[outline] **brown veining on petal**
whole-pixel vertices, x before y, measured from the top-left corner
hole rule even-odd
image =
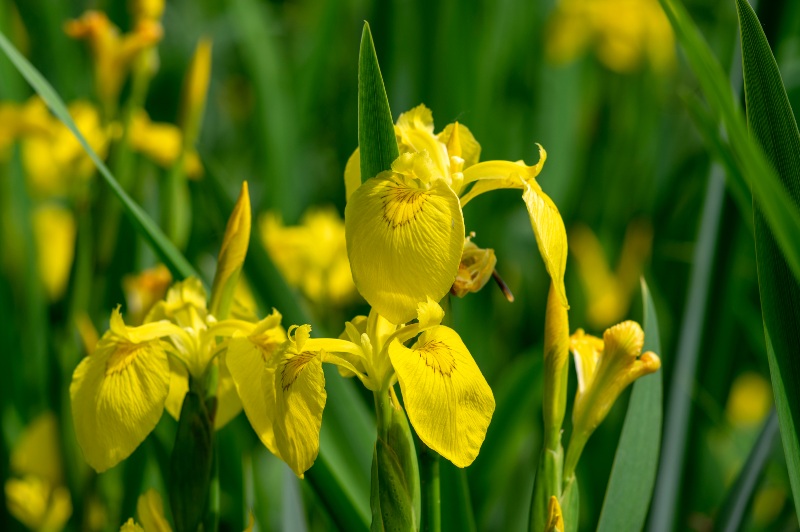
[[[425,203],[426,203],[428,195],[425,191],[398,185],[389,185],[381,197],[383,201],[383,218],[390,228],[395,229],[403,226],[415,220],[417,215],[422,212]]]

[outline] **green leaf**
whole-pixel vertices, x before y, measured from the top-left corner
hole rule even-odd
[[[565,532],[578,532],[579,527],[580,509],[579,500],[580,502],[580,495],[577,477],[573,476],[571,480],[567,483],[559,501],[562,511],[564,522]]]
[[[778,243],[778,237],[767,224],[771,206],[755,202],[754,222],[759,284],[769,364],[784,449],[797,515],[800,516],[800,388],[800,326],[800,285]],[[753,137],[760,143],[784,186],[786,199],[797,209],[800,203],[800,134],[775,60],[756,14],[745,0],[737,0],[741,31],[743,66],[748,126]],[[794,232],[795,243],[800,241],[797,237],[800,232]]]
[[[601,532],[623,530],[641,530],[644,526],[653,492],[659,458],[662,421],[662,372],[658,371],[637,380],[634,384],[608,484],[597,530]],[[647,285],[643,277],[641,281],[644,314],[643,325],[645,336],[644,350],[662,354],[661,349],[656,311]]]
[[[213,423],[204,402],[196,392],[188,391],[184,398],[177,429],[175,443],[170,461],[169,496],[174,522],[177,530],[196,531],[206,511],[214,452],[214,434]]]
[[[365,22],[360,46],[358,84],[358,133],[361,175],[362,182],[384,171],[391,169],[391,164],[399,155],[392,116],[369,25]]]
[[[23,76],[56,116],[74,135],[95,165],[103,178],[123,205],[136,230],[148,241],[153,249],[178,279],[193,276],[198,277],[197,272],[169,240],[143,209],[132,200],[120,185],[100,158],[94,151],[77,128],[61,98],[39,72],[16,49],[4,35],[0,32],[0,47]]]
[[[735,532],[742,529],[742,521],[753,497],[756,488],[769,457],[773,451],[778,433],[779,426],[776,411],[772,410],[748,456],[747,460],[733,485],[728,493],[716,519],[714,531]]]
[[[800,241],[797,237],[800,232],[800,212],[757,143],[750,137],[738,106],[735,101],[728,80],[707,44],[679,0],[660,0],[686,56],[689,64],[698,80],[712,113],[724,126],[741,172],[751,189],[757,203],[763,210],[764,216],[795,278],[800,280]]]

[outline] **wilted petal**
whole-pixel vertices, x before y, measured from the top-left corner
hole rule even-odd
[[[459,467],[469,466],[478,454],[495,408],[495,401],[491,390],[472,357],[456,332],[446,326],[439,326],[422,333],[412,350],[396,341],[389,348],[389,354],[400,384],[409,418],[417,433],[424,443]]]

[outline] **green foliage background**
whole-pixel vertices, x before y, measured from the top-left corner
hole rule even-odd
[[[672,465],[680,472],[675,529],[709,530],[759,431],[737,429],[729,424],[724,411],[733,380],[747,370],[769,377],[759,302],[752,221],[726,189],[719,211],[706,212],[711,152],[686,109],[685,96],[700,92],[697,83],[680,58],[675,72],[660,76],[646,69],[625,75],[608,71],[589,53],[562,67],[548,63],[544,54],[546,24],[554,6],[552,1],[342,1],[174,0],[165,10],[159,72],[152,82],[145,108],[154,120],[175,122],[182,78],[197,39],[206,34],[214,40],[212,83],[198,149],[208,168],[204,180],[191,183],[192,228],[186,256],[209,280],[231,202],[242,180],[250,182],[254,214],[276,209],[287,223],[295,223],[309,206],[329,204],[344,212],[343,166],[357,145],[357,65],[362,23],[370,21],[393,116],[423,102],[432,109],[438,130],[456,119],[469,127],[483,147],[482,159],[535,160],[539,141],[549,154],[539,181],[558,206],[568,229],[580,221],[596,231],[613,266],[630,220],[648,219],[654,228],[653,255],[645,272],[659,318],[665,401],[669,405],[678,350],[695,347],[697,361],[684,384],[690,392],[690,422],[684,441],[685,462]],[[480,246],[495,248],[499,271],[517,298],[511,305],[493,285],[452,304],[453,322],[495,392],[497,409],[478,460],[464,472],[442,461],[443,526],[447,530],[525,530],[541,435],[541,351],[548,282],[519,193],[508,191],[483,197],[465,208],[465,222]],[[163,476],[176,424],[168,417],[126,463],[87,482],[71,432],[67,389],[72,371],[83,352],[69,318],[75,305],[85,305],[98,330],[105,330],[110,309],[124,301],[119,279],[154,263],[126,219],[112,263],[84,284],[74,278],[64,301],[49,306],[31,276],[0,275],[0,400],[0,473],[7,478],[9,451],[24,426],[45,408],[60,414],[75,513],[69,528],[83,530],[83,496],[94,491],[107,504],[110,529],[133,515],[137,495],[152,485],[166,495]],[[302,482],[261,446],[242,414],[219,434],[223,530],[242,530],[250,507],[263,530],[321,530],[343,525],[318,496],[328,477]],[[93,97],[91,62],[85,46],[66,37],[61,24],[90,8],[104,9],[123,30],[130,26],[125,1],[4,0],[0,5],[0,29],[16,43],[11,6],[16,6],[29,38],[29,58],[66,102]],[[582,530],[596,527],[625,414],[626,394],[589,442],[579,468]],[[800,108],[800,4],[787,1],[764,2],[758,13],[780,67],[791,104]],[[725,69],[741,70],[735,51],[739,36],[734,2],[694,1],[685,3]],[[780,444],[775,445],[760,484],[773,506],[767,523],[747,511],[746,528],[790,529],[797,524]],[[5,238],[25,241],[25,224],[13,203],[11,166],[0,169]],[[570,255],[567,274],[571,329],[586,327],[586,300]],[[158,205],[153,200],[157,169],[138,161],[135,199],[158,220]],[[0,100],[23,101],[32,93],[7,60],[0,57]],[[310,309],[318,333],[338,334],[345,320],[366,310],[363,305],[342,310]],[[326,414],[323,438],[371,450],[373,434],[346,431]],[[370,452],[353,460],[336,455],[339,468],[368,469]],[[709,274],[690,296],[690,278],[700,263],[710,266]],[[0,528],[11,531],[21,527],[1,506]],[[718,223],[700,240],[702,219],[711,216]],[[94,195],[100,201],[115,201],[97,180]],[[254,273],[250,280],[269,284],[271,276]],[[630,317],[641,320],[641,304],[634,302]],[[365,393],[359,395],[369,412],[373,400]],[[280,303],[264,300],[262,310]]]

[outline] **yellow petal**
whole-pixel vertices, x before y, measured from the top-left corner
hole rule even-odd
[[[457,123],[448,124],[443,131],[438,134],[438,140],[448,146],[448,153],[451,157],[454,155],[460,157],[464,160],[463,166],[465,169],[478,163],[481,151],[481,147],[469,129],[463,124],[456,122]],[[455,153],[449,148],[451,139],[454,131],[457,131],[457,136],[460,149],[460,153]]]
[[[129,518],[120,528],[120,532],[145,532],[144,528],[135,522],[133,518]]]
[[[482,249],[472,242],[469,236],[465,240],[457,276],[452,289],[452,293],[459,297],[464,297],[466,294],[480,291],[492,276],[495,270],[497,261],[493,249]]]
[[[551,496],[548,506],[548,516],[546,528],[546,532],[564,532],[565,528],[562,511],[560,505],[556,496]]]
[[[36,246],[38,267],[48,297],[52,300],[59,299],[65,291],[73,261],[77,229],[74,217],[71,210],[55,204],[46,204],[36,209],[33,214],[33,229]]]
[[[567,257],[567,237],[563,221],[557,208],[551,199],[546,195],[536,181],[532,180],[524,183],[524,191],[523,196],[540,253],[544,261],[546,269],[551,278],[563,306],[568,307],[564,279]]]
[[[226,363],[227,354],[222,354],[219,360],[219,367],[217,393],[217,408],[215,416],[215,429],[219,430],[239,414],[242,409],[242,404],[239,397],[231,375]]]
[[[27,426],[14,446],[10,458],[10,468],[17,475],[32,475],[46,480],[52,485],[59,485],[63,483],[63,468],[57,417],[53,413],[48,411],[38,416]]]
[[[72,513],[72,505],[70,495],[67,489],[63,487],[52,488],[49,482],[36,476],[28,475],[21,479],[11,479],[7,480],[4,487],[9,513],[31,530],[48,530],[58,531],[62,530]]]
[[[188,376],[188,372],[184,364],[172,357],[169,358],[170,376],[169,391],[165,406],[168,412],[175,420],[179,420],[184,398],[189,389]]]
[[[319,452],[319,436],[323,411],[327,397],[320,353],[307,351],[299,352],[288,343],[286,348],[271,360],[274,371],[264,374],[262,382],[268,398],[272,392],[275,398],[274,425],[276,444],[282,458],[300,478],[304,477],[304,472],[312,466]]]
[[[148,532],[173,532],[165,517],[162,499],[157,491],[150,489],[139,497],[137,503],[137,514],[143,528]]]
[[[362,184],[361,180],[360,159],[360,152],[358,147],[349,158],[346,164],[344,174],[346,193],[346,200],[349,201],[353,193]]]
[[[524,183],[535,179],[541,171],[548,155],[543,147],[539,144],[539,161],[531,166],[526,166],[523,161],[516,162],[496,160],[481,162],[470,167],[464,169],[464,185],[475,182],[471,190],[461,197],[462,207],[479,195],[492,190],[505,189],[524,189]]]
[[[170,376],[168,359],[161,341],[151,337],[159,334],[160,323],[138,328],[124,328],[119,313],[112,315],[112,328],[103,336],[93,354],[83,359],[74,372],[70,390],[76,435],[87,462],[98,472],[105,471],[130,455],[155,427],[163,412],[169,389]]]
[[[582,329],[578,329],[570,338],[570,348],[574,357],[576,371],[578,379],[579,392],[583,393],[592,384],[599,359],[604,347],[602,339],[586,334]]]
[[[447,151],[444,143],[439,140],[433,133],[434,129],[432,111],[422,104],[400,115],[395,129],[400,153],[418,153],[427,152],[433,163],[442,175],[449,175],[449,163]]]
[[[415,317],[418,303],[429,298],[439,300],[449,291],[457,274],[464,237],[464,221],[457,197],[443,180],[436,180],[429,189],[417,188],[397,174],[368,180],[354,193],[347,205],[345,215],[347,247],[354,280],[360,293],[375,310],[393,323],[402,324]]]
[[[424,443],[459,467],[469,466],[478,454],[495,407],[494,397],[490,388],[463,342],[455,331],[445,326],[439,326],[422,333],[412,349],[407,348],[398,342],[393,342],[389,348],[389,354],[400,384],[407,412],[416,432]]]
[[[274,372],[274,365],[268,365],[286,339],[286,334],[280,325],[281,315],[274,311],[270,316],[261,321],[250,337],[235,337],[230,340],[225,359],[225,365],[230,373],[249,422],[264,445],[274,454],[280,456],[275,440],[273,425],[275,403],[274,388],[266,389],[263,383],[267,381]]]
[[[426,302],[420,302],[420,303],[417,309],[417,317],[420,330],[424,330],[439,325],[444,317],[444,311],[438,303],[429,297]]]

